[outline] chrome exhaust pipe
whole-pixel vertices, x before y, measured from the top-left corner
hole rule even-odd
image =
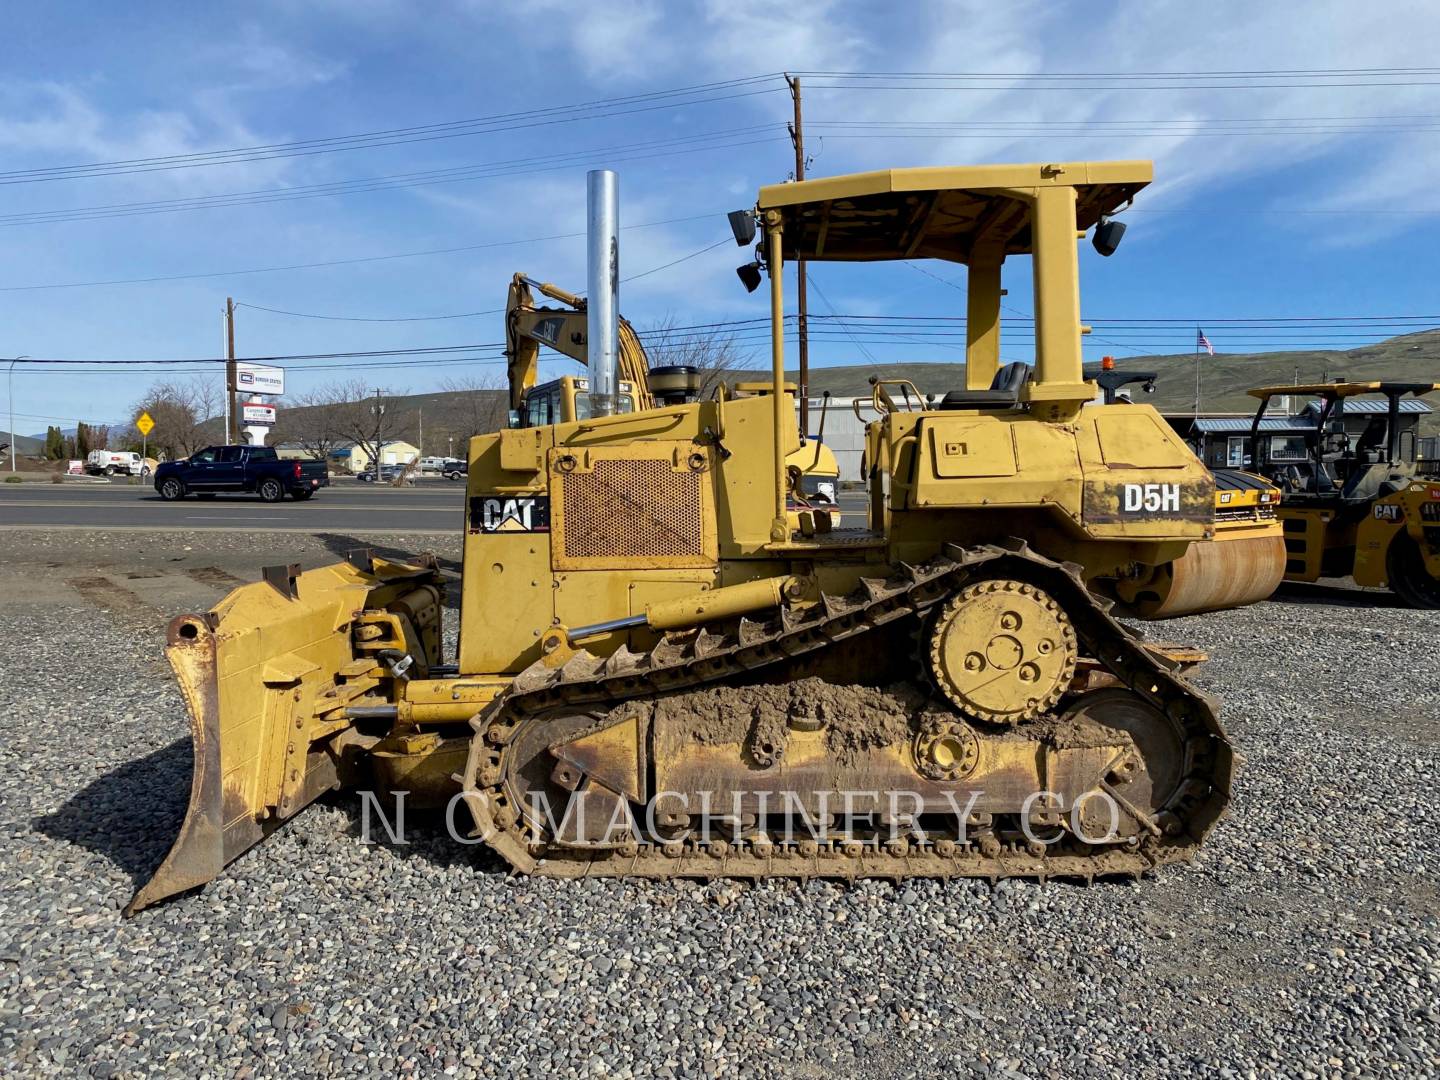
[[[615,415],[619,403],[618,319],[619,254],[618,249],[618,176],[612,170],[594,170],[587,173],[587,234],[588,256],[587,291],[587,346],[591,385],[590,396],[593,416]]]

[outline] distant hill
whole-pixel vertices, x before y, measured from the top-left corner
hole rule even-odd
[[[1253,412],[1256,401],[1245,392],[1251,387],[1295,382],[1329,381],[1342,377],[1355,381],[1385,379],[1397,381],[1440,382],[1440,328],[1401,336],[1347,351],[1293,351],[1240,354],[1200,355],[1202,412]],[[964,363],[913,363],[905,364],[812,367],[809,382],[812,397],[826,390],[841,398],[869,394],[868,378],[875,374],[911,380],[925,394],[964,387]],[[1189,411],[1194,406],[1196,358],[1194,354],[1116,357],[1116,369],[1157,373],[1155,394],[1144,400],[1163,411]],[[1440,393],[1429,399],[1436,412],[1422,421],[1422,434],[1440,433]]]
[[[41,453],[44,447],[44,441],[43,436],[38,439],[32,437],[0,430],[0,445],[8,449],[0,450],[0,457],[8,462],[9,458],[8,446],[13,442],[19,457],[35,456]]]

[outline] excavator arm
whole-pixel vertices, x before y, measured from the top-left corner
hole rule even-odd
[[[549,283],[537,282],[522,273],[515,273],[509,286],[506,315],[506,346],[507,372],[511,409],[519,408],[525,393],[537,383],[540,345],[547,346],[582,364],[588,364],[586,299]],[[634,386],[637,410],[653,409],[654,403],[648,387],[649,361],[638,336],[629,322],[624,317],[619,318],[620,378]],[[536,307],[534,292],[563,304],[565,308]]]

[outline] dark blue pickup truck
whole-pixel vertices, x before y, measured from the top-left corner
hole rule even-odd
[[[266,502],[280,502],[287,493],[297,500],[309,499],[319,488],[329,485],[328,469],[324,461],[303,461],[278,458],[275,448],[237,445],[208,447],[184,459],[160,464],[154,473],[154,487],[164,500],[178,500],[191,493],[204,498],[222,494],[255,493]]]

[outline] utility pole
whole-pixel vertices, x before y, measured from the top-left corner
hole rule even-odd
[[[798,364],[799,425],[802,439],[808,436],[809,403],[808,371],[809,367],[807,289],[806,262],[797,258]],[[793,100],[794,120],[788,127],[795,150],[795,181],[803,181],[805,177],[805,163],[801,86],[799,77],[785,75]]]
[[[383,418],[385,407],[381,399],[383,391],[378,387],[374,389],[375,403],[372,407],[372,412],[375,417],[375,435],[373,443],[374,449],[371,463],[376,483],[380,482],[380,471],[383,455],[383,445],[381,441],[384,423]]]
[[[417,409],[418,423],[418,428],[417,445],[419,456],[423,457],[423,409]]]
[[[226,434],[226,442],[231,445],[240,444],[236,389],[237,375],[235,356],[234,310],[233,298],[227,297],[226,306],[226,394],[228,419]]]

